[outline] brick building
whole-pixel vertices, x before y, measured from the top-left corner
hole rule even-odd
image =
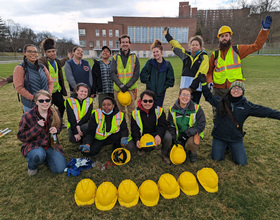
[[[106,23],[78,23],[79,35],[79,42],[84,51],[84,57],[100,57],[102,46],[106,45],[111,49],[113,53],[119,51],[119,45],[118,38],[123,34],[127,34],[131,37],[132,49],[139,57],[151,57],[152,55],[150,48],[151,45],[156,38],[163,42],[164,52],[164,56],[172,55],[173,53],[170,46],[165,39],[163,34],[163,30],[166,26],[170,27],[170,33],[176,40],[180,42],[183,47],[187,48],[187,44],[190,37],[194,36],[196,32],[197,19],[196,18],[197,9],[190,6],[188,2],[179,2],[179,17],[129,17],[113,16],[113,21]]]

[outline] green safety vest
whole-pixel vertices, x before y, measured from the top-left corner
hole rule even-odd
[[[74,113],[77,123],[85,116],[89,108],[93,101],[93,99],[89,97],[84,100],[83,99],[82,108],[80,108],[80,104],[78,100],[74,98],[71,97],[65,100],[65,107],[66,105],[67,100]],[[67,128],[68,130],[71,126],[69,122],[67,124]]]
[[[188,127],[193,127],[196,123],[196,114],[199,108],[199,105],[197,104],[195,104],[195,112],[190,114],[189,118]],[[172,111],[172,107],[170,107],[170,112],[172,116],[174,125],[175,125],[176,131],[176,139],[178,139],[179,135],[179,131],[178,126],[176,122],[176,112]],[[204,134],[202,131],[200,134],[201,138],[205,137],[204,136]]]
[[[117,133],[120,129],[120,126],[122,122],[125,114],[119,111],[116,115],[114,115],[112,119],[111,128],[109,132],[106,132],[106,126],[105,117],[101,109],[97,109],[95,110],[94,110],[96,122],[98,125],[96,129],[95,138],[95,139],[99,140],[103,140],[105,139],[112,134],[113,134]]]
[[[141,136],[143,133],[143,125],[142,120],[140,114],[140,110],[134,110],[132,113],[133,118],[136,122],[138,126],[140,128]],[[155,108],[156,120],[156,125],[158,125],[158,120],[160,116],[161,116],[163,112],[163,108],[162,108],[159,106],[157,106],[156,110]]]
[[[60,92],[61,90],[61,86],[59,85],[58,70],[58,66],[56,60],[55,62],[56,68],[56,72],[54,69],[52,65],[51,65],[49,61],[48,62],[49,72],[51,77],[53,81],[53,89],[52,93],[54,93],[58,91]]]
[[[129,82],[132,77],[134,72],[136,59],[136,55],[133,53],[131,53],[128,58],[127,63],[125,69],[120,54],[114,55],[113,58],[117,63],[117,75],[120,81],[125,85]],[[128,89],[131,90],[136,89],[137,87],[137,82],[136,82]],[[114,90],[119,91],[120,91],[120,88],[114,82],[113,85]]]
[[[227,80],[231,83],[237,80],[244,80],[241,68],[241,60],[238,54],[233,50],[232,46],[231,46],[228,51],[224,61],[221,57],[221,52],[219,49],[218,57],[215,61],[215,68],[213,72],[213,80],[214,84],[224,84]],[[214,57],[215,56],[215,52],[213,52]]]

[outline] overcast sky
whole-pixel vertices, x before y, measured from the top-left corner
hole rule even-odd
[[[107,23],[108,21],[112,21],[112,16],[125,16],[172,17],[178,16],[179,8],[179,2],[185,1],[183,0],[116,0],[46,0],[0,0],[0,15],[4,21],[5,20],[11,19],[22,26],[31,28],[34,32],[49,31],[56,37],[63,38],[61,37],[71,38],[78,44],[78,22]],[[199,9],[224,9],[231,8],[235,0],[189,0],[190,5]]]

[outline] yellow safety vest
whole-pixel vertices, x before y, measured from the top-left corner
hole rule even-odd
[[[93,99],[89,97],[84,100],[83,99],[82,108],[80,108],[80,105],[78,100],[72,97],[71,97],[65,100],[65,107],[66,105],[67,100],[74,113],[76,120],[77,123],[85,116],[89,108],[93,101]],[[69,122],[67,124],[67,128],[68,130],[71,126]]]
[[[125,85],[129,82],[132,77],[134,72],[136,59],[136,55],[133,53],[131,53],[128,58],[127,63],[125,69],[120,54],[114,55],[113,58],[117,63],[117,75],[120,81]],[[120,88],[114,82],[113,85],[114,90],[119,91],[120,91]],[[129,89],[129,90],[136,89],[137,87],[137,82],[135,82]]]
[[[213,80],[214,84],[224,84],[227,80],[231,83],[237,80],[244,80],[241,68],[241,60],[238,54],[233,50],[232,46],[231,46],[228,51],[224,61],[221,57],[221,51],[219,50],[218,58],[215,61],[215,68],[213,72]],[[215,55],[213,51],[214,57]]]
[[[196,123],[196,114],[199,108],[199,105],[197,104],[195,104],[195,113],[191,113],[190,116],[189,123],[189,127],[193,127]],[[170,112],[172,116],[174,125],[175,125],[176,131],[176,139],[178,139],[179,133],[178,124],[177,126],[176,119],[176,112],[172,111],[172,107],[170,107]],[[199,134],[202,139],[204,137],[204,133],[202,132]]]
[[[55,60],[56,70],[55,72],[55,70],[52,65],[51,65],[49,61],[48,60],[48,64],[50,75],[53,81],[53,89],[52,93],[56,93],[54,92],[59,91],[60,93],[61,89],[61,86],[59,85],[58,70],[58,66]]]
[[[132,113],[133,118],[136,122],[138,126],[140,128],[141,136],[143,133],[143,125],[142,120],[140,114],[140,110],[134,110]],[[156,125],[158,125],[158,120],[160,116],[161,116],[163,112],[163,108],[162,108],[159,106],[157,106],[156,110],[155,108],[156,120]]]
[[[96,122],[98,125],[96,129],[95,138],[95,139],[99,140],[103,140],[105,139],[112,134],[113,134],[117,133],[120,129],[120,126],[122,122],[125,114],[119,111],[116,115],[114,115],[112,119],[111,128],[109,132],[106,132],[106,128],[105,115],[103,114],[101,109],[97,109],[95,110],[94,110]]]

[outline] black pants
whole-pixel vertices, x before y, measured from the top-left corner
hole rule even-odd
[[[62,93],[57,91],[58,92],[53,93],[52,96],[52,102],[56,107],[57,105],[61,118],[62,119],[63,119],[63,115],[65,110],[64,99]]]

